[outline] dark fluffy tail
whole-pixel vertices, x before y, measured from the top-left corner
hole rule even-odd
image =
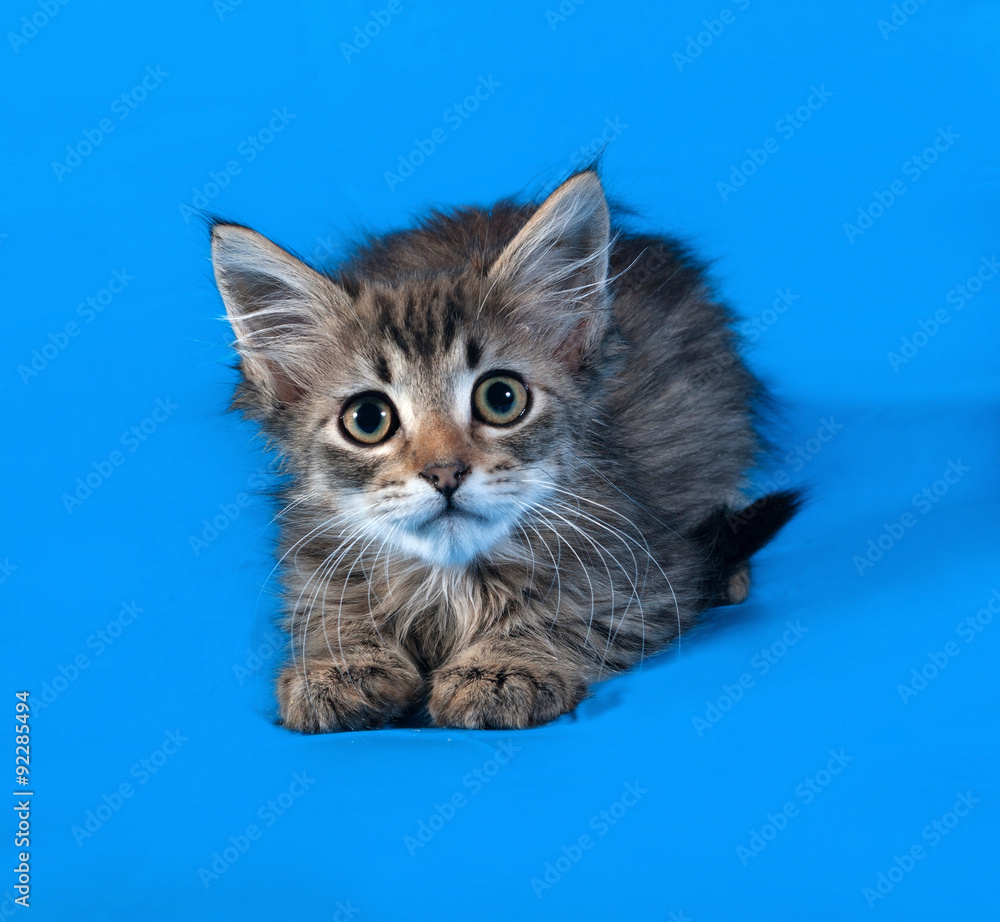
[[[717,507],[690,535],[691,539],[703,547],[707,561],[704,595],[706,607],[742,602],[749,592],[749,559],[772,539],[800,509],[804,498],[800,491],[779,491],[762,497],[738,512],[726,506]]]

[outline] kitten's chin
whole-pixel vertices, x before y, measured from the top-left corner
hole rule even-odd
[[[430,565],[445,568],[460,568],[468,565],[494,548],[497,543],[507,535],[509,528],[505,521],[493,521],[482,516],[465,513],[440,515],[409,528],[399,529],[393,539],[399,550],[405,554],[415,557]]]

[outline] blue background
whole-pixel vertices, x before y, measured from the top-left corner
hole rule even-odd
[[[5,770],[12,773],[14,691],[32,691],[32,908],[15,919],[573,920],[998,919],[998,624],[998,596],[998,278],[966,284],[997,253],[1000,7],[984,0],[908,0],[909,15],[884,2],[508,3],[437,6],[401,0],[362,48],[374,3],[15,3],[5,5],[0,42],[4,408],[2,579]],[[268,464],[252,428],[224,412],[232,383],[229,342],[195,205],[252,225],[300,253],[335,259],[349,236],[401,226],[426,207],[542,193],[602,145],[608,192],[639,210],[639,226],[682,234],[713,261],[719,288],[747,321],[749,359],[785,403],[781,450],[759,478],[813,484],[813,503],[758,559],[752,600],[631,674],[602,684],[577,712],[541,729],[516,733],[407,729],[306,738],[275,727],[271,508],[259,489]],[[3,910],[12,909],[14,813],[1,820]],[[396,183],[399,167],[437,130],[435,149]],[[960,794],[975,805],[935,843]],[[916,668],[932,676],[914,695],[900,691]],[[744,170],[750,152],[769,149],[767,162]],[[117,271],[130,278],[117,295],[105,290]],[[924,848],[905,874],[894,859]],[[793,115],[819,89],[823,103]]]

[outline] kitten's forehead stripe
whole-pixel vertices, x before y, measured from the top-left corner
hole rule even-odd
[[[481,358],[481,349],[476,339],[470,338],[467,343],[466,354],[468,366],[473,371],[478,365]]]
[[[445,350],[450,349],[454,340],[457,326],[465,319],[458,304],[451,295],[446,299],[442,331],[442,345]]]
[[[410,356],[410,345],[403,331],[397,323],[392,299],[388,294],[381,292],[376,292],[373,297],[374,303],[378,314],[380,326],[384,332],[396,345],[406,358]]]
[[[418,357],[436,362],[452,348],[458,337],[459,331],[469,318],[465,308],[465,297],[460,287],[425,285],[416,290],[377,291],[372,294],[372,305],[381,334],[387,342],[393,344],[406,360]],[[478,344],[474,353],[479,356]]]
[[[392,380],[390,369],[386,358],[383,354],[379,353],[375,360],[376,373],[380,380],[387,384],[391,384]]]
[[[437,335],[437,330],[435,320],[435,312],[440,303],[440,298],[435,298],[426,311],[426,324],[424,332],[425,336],[425,352],[429,352],[434,348]]]
[[[403,329],[411,333],[414,331],[415,298],[413,292],[407,292],[405,300],[405,306],[403,312],[403,320],[402,325]]]
[[[434,313],[437,301],[435,292],[431,292],[421,295],[419,307],[412,292],[407,295],[405,318],[405,329],[417,353],[429,357],[435,350],[435,334]]]

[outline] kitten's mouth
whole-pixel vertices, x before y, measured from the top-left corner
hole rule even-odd
[[[423,533],[435,527],[447,522],[461,520],[467,520],[485,524],[489,521],[486,516],[457,506],[450,502],[441,509],[420,523],[414,530],[418,534]]]
[[[489,551],[507,532],[507,523],[501,518],[450,503],[436,506],[422,518],[413,517],[404,522],[398,522],[402,527],[392,532],[397,547],[406,554],[415,556],[432,565],[442,567],[462,567]]]

